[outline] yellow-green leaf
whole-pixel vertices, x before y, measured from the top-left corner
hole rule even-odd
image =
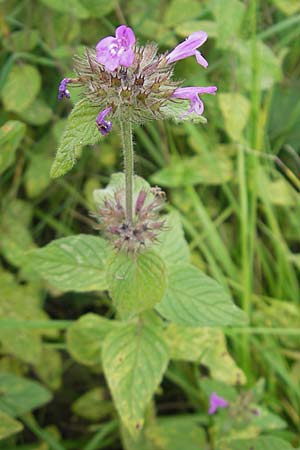
[[[0,440],[5,439],[12,435],[22,431],[23,427],[23,425],[19,422],[12,418],[7,414],[1,411],[0,412]]]
[[[40,89],[41,83],[41,77],[39,72],[34,66],[27,64],[15,64],[9,74],[5,84],[2,90],[2,98],[5,109],[15,112],[22,112],[34,101]]]
[[[19,121],[12,120],[5,123],[0,129],[0,174],[2,173],[14,163],[16,151],[20,144],[23,137],[24,137],[26,129],[25,124]]]
[[[161,381],[169,360],[167,347],[160,334],[156,331],[155,327],[141,323],[125,325],[112,332],[105,338],[102,351],[104,371],[117,409],[124,424],[133,435],[138,433],[143,426],[145,409]]]
[[[92,313],[88,313],[83,316],[68,328],[67,333],[67,348],[73,358],[80,363],[87,365],[95,365],[100,364],[101,356],[101,350],[104,338],[110,332],[116,327],[118,322],[112,321]]]
[[[82,291],[105,290],[107,286],[105,278],[105,261],[107,254],[107,244],[102,238],[94,236],[79,234],[80,235],[71,236],[53,241],[45,247],[30,252],[27,257],[28,266],[36,272],[43,278],[48,281],[55,287],[64,291]]]
[[[246,321],[246,315],[232,301],[225,289],[215,281],[203,273],[197,268],[188,264],[177,264],[169,267],[168,287],[162,300],[156,307],[159,313],[165,318],[180,325],[193,326],[197,327],[206,326],[244,325]]]

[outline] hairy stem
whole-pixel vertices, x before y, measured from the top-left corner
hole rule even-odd
[[[134,165],[133,140],[132,131],[132,126],[130,121],[120,121],[123,149],[124,164],[125,180],[126,204],[126,219],[129,224],[132,224],[133,218],[133,187]]]

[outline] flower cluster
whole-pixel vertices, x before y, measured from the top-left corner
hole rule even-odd
[[[134,216],[131,224],[126,218],[125,205],[125,195],[124,190],[120,189],[115,191],[112,196],[105,198],[102,206],[97,212],[90,214],[96,219],[98,223],[94,228],[102,231],[113,244],[116,249],[125,251],[128,253],[138,253],[139,251],[157,241],[158,235],[164,228],[164,221],[159,217],[159,213],[163,207],[165,202],[165,194],[160,188],[156,187],[147,190],[142,189],[136,197],[134,207]]]
[[[96,124],[101,134],[106,136],[111,130],[114,119],[141,123],[146,120],[157,118],[165,118],[166,114],[164,108],[170,102],[176,102],[186,100],[190,101],[190,106],[180,118],[192,113],[199,115],[203,114],[204,106],[200,96],[204,94],[214,94],[217,88],[213,86],[205,87],[181,87],[181,83],[172,79],[174,63],[190,56],[195,56],[198,63],[207,68],[207,62],[198,49],[207,40],[207,33],[199,31],[192,34],[170,52],[163,54],[159,54],[156,45],[152,43],[142,46],[138,45],[133,30],[125,25],[120,25],[116,30],[115,36],[108,36],[99,41],[95,49],[86,49],[85,57],[76,57],[74,68],[78,78],[65,78],[60,82],[58,100],[71,97],[68,88],[69,83],[84,87],[84,95],[99,108],[99,113],[96,118]]]

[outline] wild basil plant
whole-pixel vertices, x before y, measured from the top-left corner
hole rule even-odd
[[[162,190],[134,174],[133,128],[151,120],[199,121],[204,124],[202,94],[215,94],[217,87],[185,87],[173,77],[174,66],[177,61],[192,56],[205,68],[209,65],[198,49],[208,39],[204,31],[195,32],[171,51],[160,54],[155,43],[139,45],[132,29],[124,25],[117,27],[115,35],[104,38],[93,48],[86,49],[84,56],[75,58],[75,78],[64,78],[59,85],[58,100],[70,99],[70,88],[80,88],[81,97],[69,117],[51,172],[53,178],[63,175],[73,167],[83,145],[96,143],[111,133],[120,133],[124,160],[124,172],[113,175],[107,188],[94,191],[95,210],[92,214],[100,236],[82,234],[59,239],[32,253],[32,261],[37,271],[55,287],[63,291],[108,291],[115,312],[113,320],[93,314],[84,315],[68,329],[67,346],[72,356],[81,363],[92,366],[101,363],[127,439],[136,437],[144,425],[145,417],[153,414],[151,400],[161,381],[171,359],[193,361],[206,357],[207,366],[214,370],[215,363],[204,355],[218,348],[227,354],[222,332],[216,328],[244,324],[244,314],[232,301],[228,292],[190,262],[189,248],[184,238],[179,215],[173,212],[165,215],[166,195]],[[228,401],[210,388],[210,414],[229,407]],[[236,367],[234,382],[244,383],[242,372]],[[197,353],[196,358],[190,356]]]

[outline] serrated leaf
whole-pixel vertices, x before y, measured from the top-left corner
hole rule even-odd
[[[23,427],[23,425],[19,422],[12,418],[7,414],[1,411],[0,412],[0,440],[5,439],[12,435],[22,431]]]
[[[242,140],[243,136],[243,131],[247,124],[249,119],[250,111],[250,102],[247,98],[240,94],[236,92],[230,93],[220,93],[218,96],[218,100],[220,107],[224,120],[225,129],[233,141],[238,141]]]
[[[222,184],[228,181],[232,178],[233,174],[232,161],[225,155],[220,155],[217,161],[217,164],[213,164],[211,155],[207,155],[203,154],[203,155],[190,158],[174,159],[169,166],[164,168],[152,175],[151,181],[162,186],[173,188],[191,186],[199,184],[212,185],[217,185]]]
[[[164,114],[166,118],[173,120],[176,123],[188,122],[199,123],[208,123],[205,117],[201,115],[195,113],[191,113],[183,117],[182,116],[189,110],[189,105],[188,101],[183,101],[176,100],[168,102],[159,109]]]
[[[190,254],[189,247],[185,239],[183,230],[179,214],[175,211],[165,217],[165,229],[159,236],[159,243],[155,247],[155,249],[159,254],[162,258],[166,264],[172,264],[188,262],[190,258]]]
[[[25,124],[19,121],[7,121],[0,129],[0,174],[1,174],[14,163],[16,151],[20,144],[25,134],[26,128]]]
[[[71,236],[53,241],[45,247],[30,252],[27,256],[28,266],[36,272],[43,278],[48,281],[55,287],[63,291],[75,291],[79,292],[84,291],[105,290],[107,286],[105,278],[105,261],[107,254],[107,244],[102,238],[94,236],[80,234],[75,236]]]
[[[0,407],[0,411],[10,415],[13,417],[17,417],[23,414],[33,410],[41,406],[50,401],[51,395],[50,391],[44,387],[39,383],[35,381],[31,381],[22,377],[16,376],[10,373],[0,373],[0,384],[1,388]]]
[[[72,406],[72,411],[79,416],[91,421],[98,421],[102,419],[108,415],[113,412],[113,406],[112,402],[107,400],[107,391],[103,388],[98,387],[90,390],[86,392],[75,401]]]
[[[137,434],[142,427],[144,422],[144,415],[145,409],[154,393],[161,381],[169,360],[167,347],[165,343],[154,327],[148,326],[142,323],[126,325],[109,334],[104,341],[102,354],[103,358],[103,368],[117,409],[124,424],[132,434]]]
[[[5,109],[18,113],[24,111],[35,99],[40,89],[41,83],[41,77],[39,72],[34,66],[27,64],[14,65],[8,76],[5,84],[2,90],[2,98]],[[27,89],[24,89],[25,85]]]
[[[240,325],[245,324],[246,320],[245,314],[234,304],[226,291],[215,281],[203,273],[197,268],[188,264],[178,264],[169,268],[168,287],[162,300],[156,307],[159,313],[165,318],[177,324],[197,327],[206,326],[217,326]]]
[[[182,326],[172,323],[165,329],[165,338],[169,346],[171,358],[177,360],[183,360],[187,361],[198,362],[209,368],[211,377],[216,380],[232,385],[237,384],[245,384],[246,380],[244,373],[236,364],[228,352],[224,335],[221,330],[204,327],[203,328]]]
[[[100,363],[101,357],[101,350],[104,338],[110,332],[117,326],[117,321],[112,321],[92,313],[90,313],[83,316],[68,328],[66,338],[67,348],[73,358],[80,363],[87,365],[95,365]]]
[[[118,312],[123,319],[127,319],[141,312],[154,307],[161,299],[165,291],[166,285],[166,271],[164,262],[156,252],[152,251],[147,252],[135,255],[129,255],[124,252],[114,253],[108,262],[107,267],[107,278],[110,294]]]
[[[83,145],[94,144],[99,141],[101,136],[96,125],[96,117],[99,112],[99,108],[88,101],[88,99],[81,99],[75,106],[68,119],[66,127],[56,154],[55,159],[50,172],[52,178],[56,178],[61,176],[68,172],[75,165],[79,151]]]

